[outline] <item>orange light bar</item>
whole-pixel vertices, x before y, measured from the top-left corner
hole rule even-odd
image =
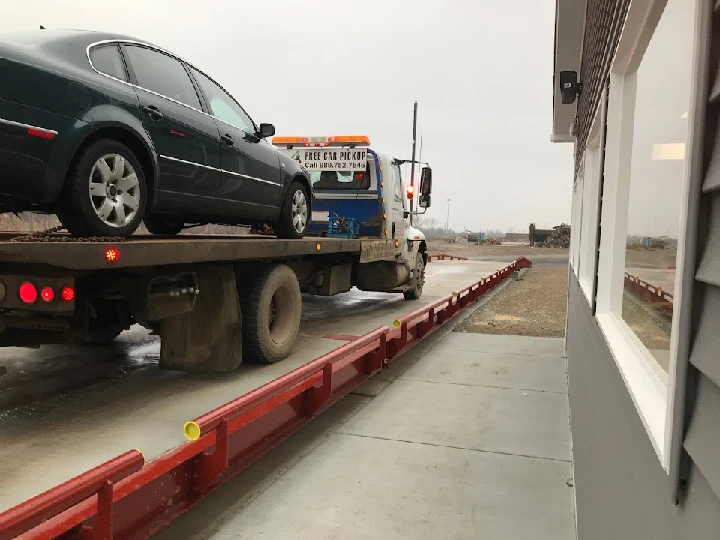
[[[357,145],[370,146],[370,138],[364,135],[343,135],[341,136],[332,136],[328,137],[322,136],[275,136],[272,140],[272,145],[301,145],[319,147],[333,145]]]
[[[275,136],[272,140],[272,144],[304,144],[309,142],[309,137],[285,136]]]
[[[346,135],[344,136],[336,136],[328,138],[328,142],[335,143],[340,143],[359,144],[370,145],[370,140],[368,136],[362,135]]]

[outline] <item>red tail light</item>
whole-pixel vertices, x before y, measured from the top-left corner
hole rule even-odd
[[[43,301],[47,302],[48,303],[52,302],[54,300],[55,296],[54,290],[50,287],[44,287],[41,291],[40,295]]]
[[[413,185],[409,185],[407,188],[407,197],[408,199],[412,199],[414,195],[414,187]]]
[[[68,286],[65,286],[61,291],[61,296],[64,301],[68,302],[72,301],[75,297],[75,292],[73,288]]]
[[[20,286],[18,291],[21,301],[27,304],[32,304],[36,302],[38,295],[36,287],[31,283],[27,282],[23,282]]]

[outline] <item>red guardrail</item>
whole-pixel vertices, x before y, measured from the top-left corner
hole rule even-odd
[[[449,254],[443,253],[434,253],[432,254],[428,254],[427,258],[427,262],[431,262],[433,260],[467,260],[467,257],[457,256]]]
[[[189,441],[145,464],[141,453],[136,450],[122,455],[5,512],[0,515],[0,540],[13,538],[44,539],[63,535],[64,539],[148,538],[276,446],[334,403],[388,365],[390,361],[439,327],[486,292],[495,287],[516,270],[532,267],[529,260],[522,258],[470,286],[403,316],[393,323],[393,329],[383,326],[185,424],[183,429]]]
[[[626,272],[624,275],[624,283],[626,288],[628,288],[645,300],[653,304],[653,306],[661,310],[670,315],[673,313],[673,305],[674,299],[672,294],[664,291],[662,288],[652,284]]]

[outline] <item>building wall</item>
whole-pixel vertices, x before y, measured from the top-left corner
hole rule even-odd
[[[690,462],[686,494],[679,506],[672,503],[667,472],[662,468],[606,342],[575,276],[571,273],[569,292],[567,347],[569,378],[569,393],[579,540],[717,540],[720,536],[720,501],[696,466]],[[708,448],[720,463],[720,445]],[[711,412],[718,418],[720,408]]]
[[[577,172],[574,189],[567,337],[569,388],[579,539],[720,539],[720,0],[614,0],[601,5],[592,0],[588,4],[582,72],[593,89],[578,106]],[[646,370],[652,347],[624,321],[623,306],[630,272],[625,265],[633,218],[650,219],[642,211],[677,225],[677,265],[656,268],[673,269],[673,284],[659,288],[670,294],[672,329],[662,373]],[[665,189],[674,199],[662,201],[659,173],[667,174],[674,187]],[[648,148],[682,147],[680,154],[653,153],[651,168]],[[638,186],[654,198],[627,203]],[[671,129],[679,118],[688,120],[686,137]],[[647,80],[662,81],[666,74],[674,80],[666,88],[648,85]],[[695,8],[693,22],[681,9]],[[618,20],[624,21],[622,28],[614,32]],[[688,102],[681,94],[690,89]]]

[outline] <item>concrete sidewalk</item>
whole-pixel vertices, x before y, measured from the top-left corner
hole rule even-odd
[[[241,538],[296,539],[523,539],[571,540],[575,538],[573,490],[565,362],[560,339],[451,333],[433,345],[414,352],[331,409],[315,422],[329,422],[314,428],[326,433],[314,443],[288,440],[290,447],[257,463],[225,487],[173,525],[162,535],[166,537],[229,539]],[[288,462],[290,451],[299,455]]]

